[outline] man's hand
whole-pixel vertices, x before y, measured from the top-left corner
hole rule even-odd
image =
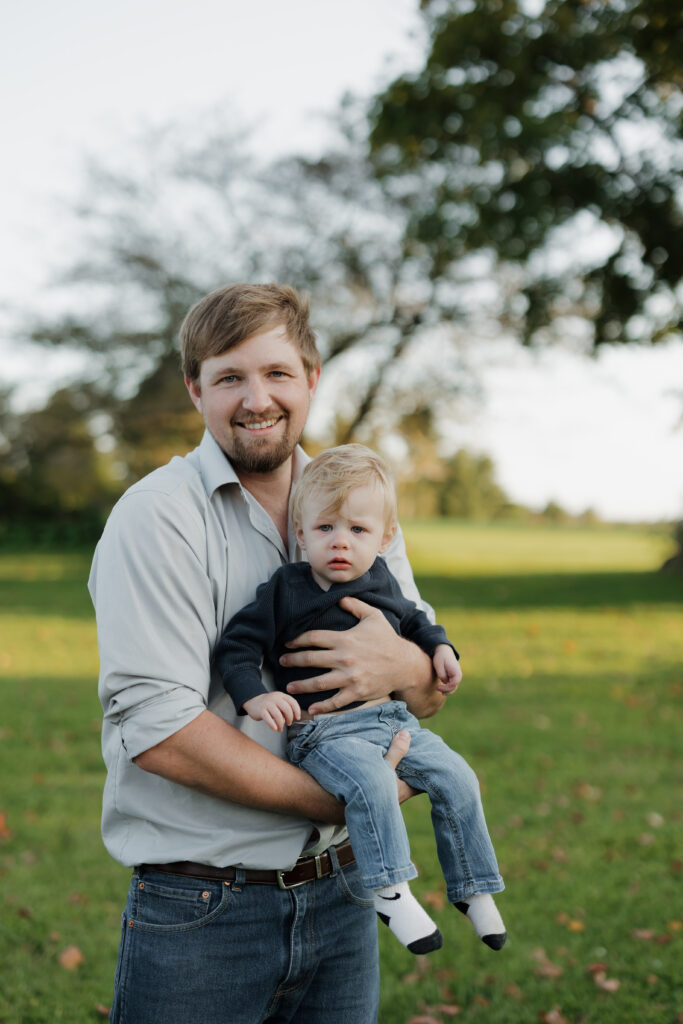
[[[297,700],[288,694],[277,691],[260,694],[244,702],[243,709],[253,720],[265,722],[273,731],[281,732],[285,725],[289,726],[294,721],[300,720],[301,710]]]
[[[434,668],[439,680],[437,690],[447,696],[456,691],[462,679],[462,671],[452,648],[446,644],[441,644],[436,647],[433,657]]]
[[[290,683],[287,688],[291,694],[310,693],[332,689],[340,691],[329,699],[313,705],[308,709],[313,714],[321,714],[337,710],[355,701],[366,701],[388,696],[392,692],[413,683],[409,677],[415,662],[414,653],[420,649],[398,636],[381,611],[356,598],[345,597],[338,604],[359,619],[358,625],[346,630],[309,630],[286,645],[294,650],[280,658],[280,663],[287,666],[325,668],[330,670],[322,675]],[[298,648],[317,648],[312,650],[298,650]]]
[[[408,751],[410,744],[410,733],[406,730],[401,730],[394,738],[385,756],[385,760],[395,769],[399,762]],[[406,782],[397,776],[399,804],[413,796],[418,794],[418,791],[409,786]]]

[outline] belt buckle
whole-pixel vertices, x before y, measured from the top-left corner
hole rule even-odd
[[[278,887],[282,890],[289,890],[305,884],[313,879],[304,879],[298,882],[290,883],[285,882],[284,876],[289,871],[275,870]],[[324,878],[322,864],[322,855],[315,855],[313,859],[315,864],[315,879]]]
[[[287,871],[277,870],[275,871],[278,887],[282,890],[289,890],[307,883],[308,879],[303,879],[302,881],[291,883],[286,883],[283,876],[289,872]]]

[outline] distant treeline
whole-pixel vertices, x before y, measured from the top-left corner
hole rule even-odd
[[[106,425],[93,423],[83,408],[76,389],[62,389],[51,396],[44,408],[17,415],[5,408],[1,423],[4,446],[0,453],[0,544],[24,545],[87,544],[96,542],[113,504],[127,487],[146,472],[193,447],[201,438],[202,424],[192,411],[188,417],[184,405],[175,411],[172,401],[163,413],[132,423],[130,411],[126,414],[123,406]],[[579,517],[572,517],[553,500],[541,511],[533,511],[512,502],[497,482],[492,458],[460,450],[445,458],[439,456],[436,445],[410,431],[406,432],[407,456],[394,461],[401,515],[404,519],[442,517],[486,521],[540,517],[553,522],[597,522],[597,516],[589,510]],[[314,443],[309,448],[313,452],[321,446]]]

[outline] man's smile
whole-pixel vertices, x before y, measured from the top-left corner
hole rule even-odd
[[[281,415],[257,421],[235,421],[236,425],[246,430],[256,433],[264,432],[275,426],[283,418]]]

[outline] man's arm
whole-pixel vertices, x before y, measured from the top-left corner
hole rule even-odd
[[[247,806],[338,824],[344,821],[344,807],[306,773],[277,757],[216,715],[207,710],[177,732],[135,758],[135,763],[144,770],[219,798]]]
[[[154,747],[139,754],[134,762],[142,769],[216,797],[252,807],[335,824],[344,823],[344,807],[307,773],[274,755],[211,712],[205,711],[190,723]],[[385,759],[395,768],[409,747],[409,733],[399,733],[392,743]],[[400,801],[407,799],[413,792],[401,780],[397,780]]]

